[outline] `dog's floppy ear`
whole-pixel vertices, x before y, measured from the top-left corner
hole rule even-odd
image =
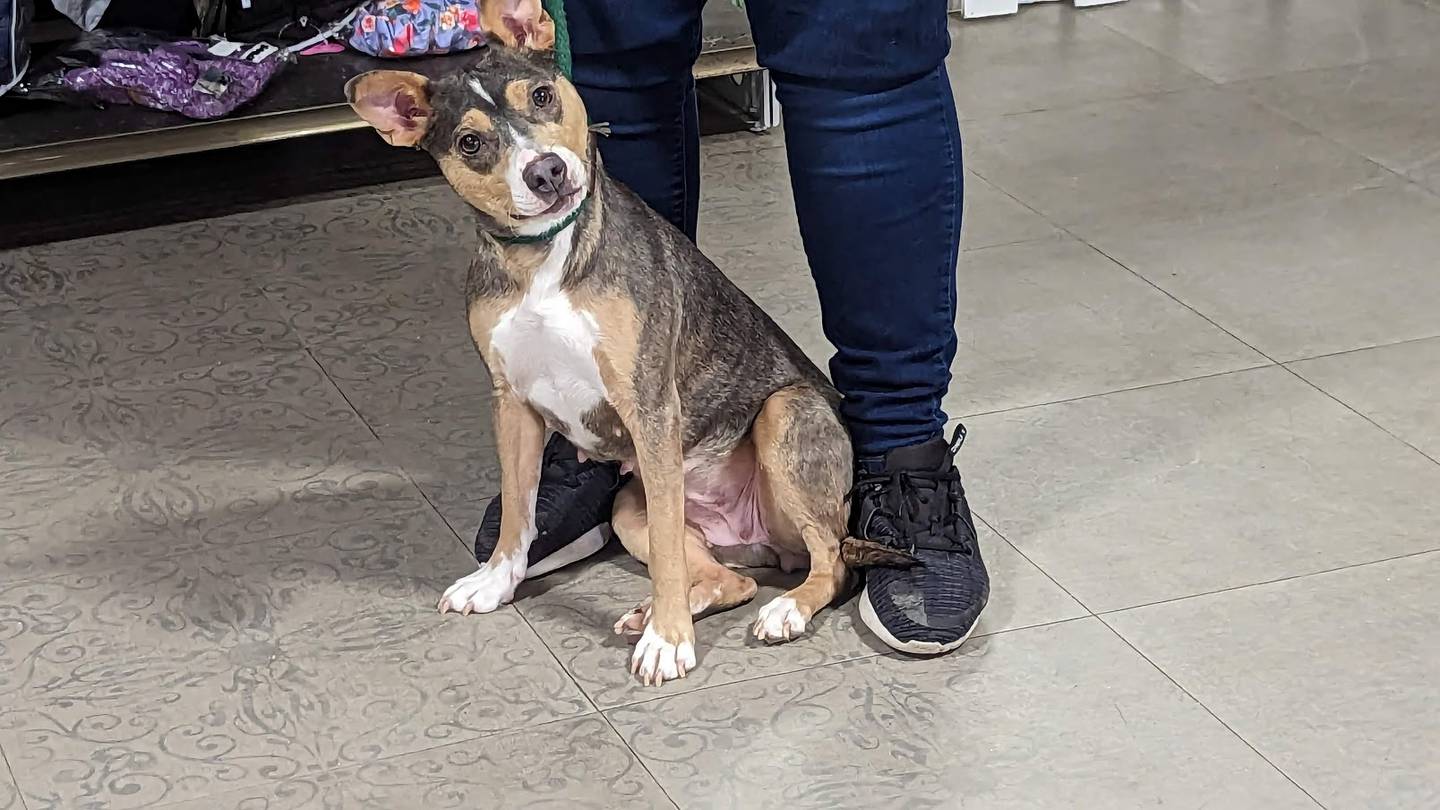
[[[430,80],[424,76],[411,72],[380,70],[365,73],[351,79],[345,86],[346,98],[357,114],[374,128],[390,145],[414,147],[419,145],[427,130],[432,110],[430,103]]]
[[[481,26],[489,35],[505,45],[539,51],[553,50],[555,40],[554,20],[541,8],[541,0],[481,0]]]

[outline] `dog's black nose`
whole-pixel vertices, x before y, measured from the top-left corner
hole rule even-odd
[[[523,180],[530,189],[539,195],[558,195],[563,187],[567,171],[565,161],[556,153],[546,153],[532,161],[522,172]]]

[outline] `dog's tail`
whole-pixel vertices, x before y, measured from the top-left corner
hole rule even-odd
[[[908,568],[920,564],[920,560],[906,551],[884,544],[851,536],[847,536],[841,539],[840,552],[842,561],[851,569],[871,567],[889,567]]]

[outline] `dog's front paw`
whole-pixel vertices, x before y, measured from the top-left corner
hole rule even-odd
[[[756,638],[766,642],[773,643],[788,641],[804,633],[807,625],[807,619],[794,598],[781,596],[766,604],[759,612],[752,631]]]
[[[676,680],[682,678],[697,665],[693,640],[688,638],[672,642],[665,640],[652,623],[646,625],[632,655],[631,670],[645,685],[661,685],[667,680]]]
[[[477,571],[458,580],[445,591],[438,603],[437,610],[441,613],[455,611],[463,614],[492,612],[502,605],[510,602],[519,583],[524,579],[525,569],[523,565],[516,565],[508,558],[482,565]]]

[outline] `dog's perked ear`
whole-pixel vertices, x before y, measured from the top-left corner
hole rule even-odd
[[[345,87],[347,101],[361,118],[374,127],[381,137],[394,146],[417,147],[426,133],[432,114],[429,79],[419,74],[401,71],[380,70],[364,73],[349,80]]]
[[[547,52],[555,47],[555,29],[553,20],[541,6],[541,0],[481,0],[481,27],[492,37],[507,46]]]

